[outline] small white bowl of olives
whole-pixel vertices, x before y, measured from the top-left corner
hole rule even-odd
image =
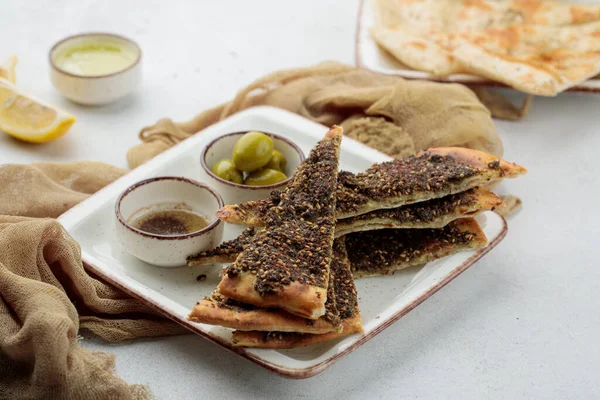
[[[225,204],[231,204],[268,198],[271,191],[284,188],[300,163],[304,160],[305,156],[299,147],[288,139],[275,134],[256,131],[230,133],[217,138],[208,144],[201,155],[201,164],[210,183],[223,197]]]

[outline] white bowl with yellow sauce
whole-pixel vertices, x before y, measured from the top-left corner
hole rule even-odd
[[[99,33],[87,33],[72,36],[62,40],[53,46],[50,52],[51,78],[53,85],[67,98],[77,103],[89,105],[97,105],[108,104],[125,96],[132,92],[141,83],[141,50],[137,44],[129,39],[115,34]]]

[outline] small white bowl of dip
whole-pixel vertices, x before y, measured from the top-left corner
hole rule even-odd
[[[147,263],[162,267],[176,267],[186,265],[187,257],[215,247],[222,241],[224,223],[215,217],[215,212],[224,205],[223,200],[219,194],[211,188],[196,181],[183,177],[167,176],[146,179],[127,188],[118,198],[115,205],[115,221],[116,237],[130,254]]]
[[[49,58],[51,69],[51,80],[55,88],[61,92],[67,98],[77,103],[88,105],[101,105],[113,102],[131,93],[141,83],[141,63],[142,53],[140,48],[134,41],[118,35],[105,33],[86,33],[65,38],[54,45],[50,51]]]

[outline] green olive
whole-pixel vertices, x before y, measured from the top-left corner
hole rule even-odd
[[[248,176],[244,182],[246,185],[257,186],[261,186],[274,184],[283,181],[287,179],[286,175],[280,171],[273,169],[262,169],[252,173]]]
[[[247,172],[252,172],[261,168],[267,164],[272,157],[273,149],[273,142],[271,138],[265,134],[260,132],[253,131],[245,134],[235,143],[233,150],[233,162],[238,169]]]
[[[237,169],[232,159],[223,159],[218,162],[212,167],[212,172],[221,178],[234,183],[241,184],[243,183],[243,177],[242,172]]]
[[[265,168],[267,168],[274,169],[279,171],[284,172],[287,165],[287,161],[282,153],[276,150],[273,150],[271,159],[269,161],[265,166]]]

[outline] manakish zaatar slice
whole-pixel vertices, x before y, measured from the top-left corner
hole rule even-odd
[[[485,211],[492,211],[504,205],[502,200],[493,193],[481,188],[474,188],[466,191],[436,199],[399,207],[400,208],[378,210],[357,216],[336,221],[335,237],[339,237],[355,232],[382,229],[416,229],[441,228],[456,219],[468,216],[474,216]],[[214,249],[203,252],[188,258],[188,265],[194,266],[233,262],[242,250],[249,242],[257,228],[250,227],[239,236],[231,241],[225,242]]]
[[[281,195],[279,204],[269,209],[266,215],[265,229],[257,233],[232,265],[227,268],[219,286],[220,293],[229,298],[261,307],[276,307],[306,318],[317,319],[325,313],[325,307],[335,225],[336,190],[342,129],[334,125],[311,151],[308,157],[297,169],[288,185]]]
[[[600,73],[600,21],[587,24],[557,27],[553,26],[525,25],[512,26],[504,29],[493,29],[461,35],[455,39],[455,48],[451,54],[470,70],[481,76],[504,83],[521,91],[542,96],[552,96],[589,79]]]
[[[513,178],[526,173],[526,169],[516,164],[495,157],[487,153],[465,148],[451,147],[449,148],[432,148],[412,157],[375,164],[364,172],[357,174],[341,171],[338,177],[336,212],[336,219],[348,218],[376,210],[394,208],[413,203],[439,198],[464,191],[474,187],[483,186],[489,182],[506,178]],[[256,226],[264,225],[264,213],[280,200],[277,198],[226,206],[216,212],[218,218],[229,223]]]
[[[335,237],[339,237],[354,232],[393,228],[394,229],[422,229],[441,228],[454,220],[468,216],[474,216],[486,211],[492,211],[503,204],[502,199],[493,193],[481,188],[475,188],[440,198],[389,209],[383,209],[336,221]]]
[[[476,213],[494,209],[502,204],[501,199],[493,193],[481,188],[474,188],[452,195],[390,209],[380,209],[356,216],[337,220],[335,237],[339,237],[352,232],[366,230],[390,228],[433,228],[445,226],[451,220],[467,215],[476,215]],[[228,205],[218,211],[217,215],[222,219],[230,223],[250,225],[252,227],[259,227],[263,225],[266,211],[279,201],[277,192],[268,199],[234,205]],[[233,254],[233,259],[225,258],[223,262],[232,262],[236,255],[230,249],[239,247],[248,240],[241,236],[231,242],[227,242],[215,249],[203,252],[196,256],[196,260],[203,259],[202,264],[189,264],[192,265],[211,264],[209,257],[229,253]],[[370,225],[373,229],[362,229]],[[340,174],[344,174],[344,170]]]
[[[390,229],[353,233],[345,236],[347,252],[354,278],[392,274],[397,271],[407,268],[424,264],[433,260],[459,252],[482,248],[487,245],[487,238],[474,218],[464,218],[453,221],[442,229]]]
[[[233,346],[244,347],[277,348],[292,348],[304,346],[331,340],[354,333],[362,332],[362,327],[360,313],[358,306],[357,294],[344,245],[344,238],[335,240],[333,247],[333,261],[331,266],[333,290],[335,294],[336,304],[343,329],[322,334],[307,334],[276,331],[268,332],[246,331],[234,331],[232,338]]]
[[[315,334],[320,334],[332,332],[340,332],[343,328],[340,322],[340,316],[336,299],[335,287],[333,283],[335,279],[335,271],[331,269],[327,294],[327,300],[325,304],[325,314],[316,320],[308,319],[274,308],[267,309],[239,302],[223,296],[217,289],[208,297],[196,303],[188,318],[191,321],[215,325],[219,325],[241,331],[266,331],[295,332]]]
[[[364,172],[353,176],[349,175],[340,176],[343,185],[338,185],[337,200],[337,218],[345,218],[363,214],[374,210],[392,208],[423,201],[434,199],[461,192],[474,187],[481,187],[492,181],[508,178],[514,178],[527,172],[525,168],[495,157],[490,154],[471,149],[452,147],[447,148],[431,148],[422,152],[417,156],[375,164]]]
[[[257,229],[253,227],[249,227],[242,232],[239,236],[232,240],[223,242],[218,246],[216,248],[198,253],[198,254],[187,257],[187,265],[191,266],[208,265],[218,263],[229,263],[234,262],[245,246],[250,243],[251,238],[255,235]]]

